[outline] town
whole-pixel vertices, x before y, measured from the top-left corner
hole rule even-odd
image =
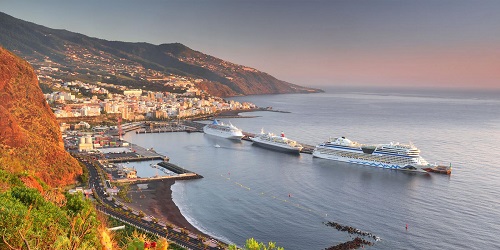
[[[67,45],[64,61],[68,62],[64,66],[46,58],[42,60],[35,58],[27,58],[34,68],[47,101],[60,122],[95,120],[103,122],[110,121],[105,117],[113,117],[114,122],[118,116],[127,121],[158,120],[168,120],[194,118],[212,115],[226,110],[245,110],[257,108],[253,103],[231,101],[211,95],[196,86],[197,84],[208,80],[166,73],[150,69],[146,69],[138,63],[124,59],[117,59],[106,52],[100,51],[98,56],[84,48]],[[84,119],[90,117],[102,119]],[[64,120],[58,118],[73,118]]]

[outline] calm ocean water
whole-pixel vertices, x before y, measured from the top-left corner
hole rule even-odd
[[[275,241],[286,249],[321,249],[350,240],[349,235],[322,224],[327,221],[333,221],[373,233],[381,238],[371,249],[498,249],[500,245],[500,172],[497,165],[500,156],[500,95],[496,93],[475,93],[428,91],[362,90],[343,90],[305,95],[270,95],[233,98],[240,101],[249,101],[263,107],[268,106],[292,113],[262,112],[244,113],[245,116],[260,116],[256,118],[229,119],[233,124],[249,132],[258,132],[261,128],[276,133],[284,131],[287,137],[312,145],[325,141],[331,136],[344,136],[362,143],[413,142],[421,151],[421,155],[430,162],[453,164],[452,176],[432,174],[415,174],[360,166],[314,158],[310,155],[295,156],[255,147],[249,142],[234,142],[198,133],[137,134],[127,133],[125,139],[169,156],[172,162],[203,175],[203,179],[176,183],[173,187],[173,199],[189,221],[201,230],[218,238],[241,245],[248,238],[253,237],[262,242]]]

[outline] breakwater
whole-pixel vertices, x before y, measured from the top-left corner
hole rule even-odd
[[[185,169],[174,164],[167,162],[161,162],[156,165],[158,165],[167,169],[177,174],[183,174],[192,173],[192,172]]]
[[[164,161],[151,166],[157,168],[164,168],[176,174],[177,175],[169,175],[159,176],[157,175],[152,177],[140,178],[129,178],[117,179],[114,181],[121,183],[131,183],[136,184],[141,183],[145,183],[153,181],[158,181],[166,179],[182,180],[186,180],[197,179],[203,178],[203,176],[188,170],[169,162]]]
[[[198,132],[196,128],[192,127],[188,127],[187,126],[183,127],[171,127],[153,128],[154,129],[148,128],[143,128],[136,130],[137,135],[138,134],[155,133],[160,133],[179,132]]]
[[[166,156],[162,155],[158,153],[152,149],[146,149],[142,147],[135,144],[129,143],[128,149],[124,147],[122,152],[112,152],[101,154],[98,159],[100,160],[104,160],[110,163],[136,162],[141,161],[158,160],[167,161],[170,159]]]
[[[136,156],[129,157],[125,157],[109,158],[106,160],[110,163],[114,163],[133,162],[143,161],[158,160],[167,160],[168,158],[161,156],[146,156],[134,155]]]
[[[181,174],[173,176],[158,176],[154,177],[142,178],[126,179],[128,178],[122,179],[118,179],[114,180],[114,182],[121,183],[138,184],[142,183],[146,183],[154,181],[159,181],[167,179],[180,180],[187,180],[200,179],[204,177],[200,175],[192,172],[189,173]]]

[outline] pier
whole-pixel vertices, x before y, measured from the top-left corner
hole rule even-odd
[[[156,129],[147,128],[143,128],[136,130],[136,134],[158,133],[180,132],[197,132],[199,131],[195,128],[186,126],[181,128],[177,127],[177,128],[172,127],[154,128]]]
[[[172,163],[166,162],[165,161],[157,164],[158,165],[167,169],[177,174],[183,174],[194,173],[192,172],[187,170],[176,165]]]
[[[157,133],[178,132],[198,132],[199,128],[191,126],[186,125],[185,123],[171,122],[151,122],[147,123],[144,123],[144,126],[136,131],[137,134],[148,133]]]
[[[128,148],[123,148],[124,152],[106,153],[102,153],[99,160],[105,160],[110,163],[133,162],[142,161],[157,160],[168,161],[169,158],[158,153],[152,149],[146,149],[142,147],[135,144],[130,143]]]
[[[186,120],[185,122],[184,120],[184,124],[187,126],[194,128],[196,131],[193,132],[203,132],[203,127],[207,124],[199,123],[201,122],[190,121]]]
[[[159,166],[171,171],[178,175],[172,175],[158,176],[143,178],[130,178],[116,179],[113,181],[120,183],[132,183],[130,184],[144,183],[152,181],[162,180],[167,179],[182,180],[199,179],[204,177],[200,175],[171,163],[163,161],[157,164]]]
[[[204,177],[202,176],[192,172],[190,173],[182,174],[174,176],[159,176],[144,178],[136,178],[130,179],[126,178],[122,179],[115,179],[113,182],[121,183],[138,184],[167,179],[180,180],[185,180],[200,179]]]
[[[159,156],[142,156],[138,155],[138,156],[125,157],[121,156],[116,158],[107,158],[106,160],[110,163],[114,163],[133,162],[143,161],[158,160],[168,160],[168,158],[166,158]]]

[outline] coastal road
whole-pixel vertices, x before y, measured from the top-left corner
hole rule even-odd
[[[101,212],[121,221],[137,228],[159,236],[164,237],[178,245],[188,249],[200,250],[207,249],[213,250],[220,249],[214,241],[210,240],[203,241],[200,239],[190,237],[183,233],[178,232],[170,228],[164,228],[157,224],[157,223],[145,221],[138,218],[133,215],[126,214],[124,210],[112,201],[105,198],[107,198],[105,185],[99,174],[98,170],[94,164],[98,164],[97,162],[89,159],[81,158],[76,157],[89,169],[89,187],[93,190],[96,197],[102,204],[96,205],[96,209]]]

